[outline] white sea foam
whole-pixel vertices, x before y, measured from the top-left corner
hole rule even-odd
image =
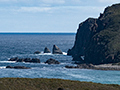
[[[91,80],[93,79],[87,76],[74,74],[66,74],[69,75],[75,78],[79,78]]]
[[[67,53],[65,52],[63,52],[63,55],[67,55]]]
[[[2,69],[6,68],[6,66],[2,66],[1,68],[0,66],[0,69]]]
[[[62,54],[58,54],[46,53],[41,52],[40,54],[34,54],[37,55],[62,55]],[[68,53],[64,52],[63,51],[63,55],[68,55],[66,54]]]
[[[0,63],[15,63],[17,61],[0,61]]]

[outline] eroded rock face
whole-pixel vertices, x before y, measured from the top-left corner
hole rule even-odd
[[[59,64],[61,63],[56,60],[51,58],[49,59],[44,63],[51,64]]]
[[[61,50],[55,45],[53,45],[53,48],[52,53],[55,54],[63,54]]]
[[[78,29],[77,32],[74,46],[73,47],[73,48],[68,50],[68,55],[72,55],[74,61],[80,61],[80,63],[87,63],[98,64],[111,63],[115,63],[120,62],[120,43],[120,21],[120,4],[116,4],[106,8],[103,14],[100,14],[100,17],[96,18],[97,19],[91,18],[90,18],[80,24]],[[81,56],[85,56],[83,61],[81,58]]]
[[[51,53],[51,51],[46,47],[45,46],[44,53]]]

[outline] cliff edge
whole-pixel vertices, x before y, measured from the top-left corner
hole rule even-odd
[[[68,55],[72,55],[74,61],[79,61],[79,63],[85,63],[100,64],[115,63],[120,62],[120,4],[114,4],[114,5],[107,7],[104,11],[102,15],[101,13],[99,17],[95,19],[96,18],[89,18],[85,21],[79,24],[79,27],[77,31],[75,42],[73,48],[68,50]],[[85,58],[82,58],[83,57]]]

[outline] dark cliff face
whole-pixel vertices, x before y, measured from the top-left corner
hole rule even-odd
[[[80,24],[78,29],[77,31],[75,43],[73,47],[73,48],[68,50],[68,55],[72,55],[73,56],[73,60],[78,61],[80,61],[82,63],[102,64],[103,63],[113,63],[120,62],[120,4],[116,4],[106,8],[103,14],[100,14],[100,17],[98,19],[90,18]],[[81,56],[85,56],[84,60],[81,59]]]

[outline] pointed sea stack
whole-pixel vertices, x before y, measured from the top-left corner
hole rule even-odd
[[[51,51],[46,47],[45,46],[44,53],[51,53]]]
[[[52,53],[55,54],[63,54],[61,50],[55,45],[53,45],[53,48]]]

